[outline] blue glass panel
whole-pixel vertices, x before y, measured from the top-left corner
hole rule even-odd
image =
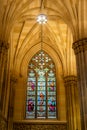
[[[28,106],[28,100],[26,101],[26,105]],[[34,104],[34,106],[35,106],[35,100],[32,100]],[[34,107],[35,108],[35,107]]]
[[[36,78],[28,78],[28,81],[36,82]]]
[[[51,95],[49,96],[54,95],[52,96],[56,95],[56,94],[55,90],[54,92],[49,92],[48,90],[48,95]]]
[[[48,100],[48,111],[53,112],[57,111],[56,110],[56,101],[55,97],[49,97]]]
[[[28,90],[30,90],[34,91],[36,87],[35,88],[36,84],[35,86],[36,83],[34,81],[30,81],[26,84],[28,84],[28,88],[27,86]]]
[[[47,88],[48,92],[56,91],[56,87],[53,88],[49,87]]]
[[[32,99],[34,101],[35,100],[35,96],[27,95],[27,100]]]
[[[37,94],[40,98],[44,98],[46,96],[46,92],[44,91],[38,91]]]
[[[41,51],[37,53],[31,60],[28,67],[28,74],[27,89],[27,93],[26,110],[26,118],[31,119],[38,118],[42,119],[49,118],[56,118],[56,85],[55,70],[55,66],[51,58],[47,55],[49,54],[44,53],[44,51]],[[34,116],[36,115],[37,117]]]
[[[40,100],[40,98],[37,102],[37,105],[46,105],[46,100]]]
[[[41,111],[39,112],[44,111],[46,110],[46,106],[42,105],[44,106],[40,105],[42,106],[38,106],[37,109],[38,112]]]
[[[28,101],[28,111],[30,112],[34,111],[35,104],[34,103],[31,97]]]
[[[45,91],[46,89],[46,87],[44,86],[38,86],[37,90],[38,88],[38,91]]]
[[[53,71],[52,70],[48,73],[49,77],[54,77],[55,75]]]
[[[35,75],[35,74],[32,70],[29,74],[30,77],[34,77]]]
[[[39,76],[38,81],[39,82],[45,82],[45,78],[42,74],[44,74],[39,72],[41,75]]]
[[[37,111],[37,118],[46,118],[46,112],[43,111],[39,112],[41,111]]]
[[[27,95],[30,95],[35,96],[35,91],[29,91],[31,90],[27,91]]]
[[[48,83],[49,82],[55,81],[54,82],[56,81],[55,77],[50,77],[49,75],[48,79]]]

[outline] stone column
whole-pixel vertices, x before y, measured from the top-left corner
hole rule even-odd
[[[13,128],[13,117],[14,107],[14,103],[15,91],[15,87],[17,80],[16,76],[12,75],[10,79],[10,93],[9,102],[8,115],[8,130],[12,130]]]
[[[68,126],[68,130],[81,130],[80,123],[80,111],[79,107],[78,94],[77,81],[77,77],[75,76],[70,75],[72,76],[66,76],[64,79],[66,90],[66,101],[67,115]]]
[[[3,96],[2,92],[3,94],[2,88],[6,86],[3,86],[3,82],[6,82],[2,80],[4,80],[4,73],[6,69],[7,68],[5,68],[7,63],[8,57],[8,52],[9,44],[7,44],[3,42],[0,41],[0,111],[2,108],[2,101],[3,103],[2,98],[2,94]]]
[[[87,38],[83,38],[85,39],[82,39],[73,43],[73,47],[76,57],[77,69],[78,81],[79,91],[80,105],[81,120],[81,124],[82,130],[87,130]]]

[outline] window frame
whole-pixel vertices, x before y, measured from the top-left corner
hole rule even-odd
[[[46,118],[36,118],[36,114],[35,114],[35,118],[26,118],[26,105],[25,105],[25,119],[27,119],[27,120],[39,120],[40,119],[40,120],[51,120],[52,119],[52,120],[57,120],[58,119],[58,102],[57,102],[57,76],[56,76],[56,67],[55,64],[54,65],[55,66],[55,79],[56,80],[55,83],[56,83],[56,90],[55,93],[56,93],[55,95],[56,96],[56,118],[47,118],[47,110],[46,110]],[[47,94],[47,83],[48,81],[47,80],[48,77],[46,77],[46,98],[49,95]],[[27,85],[26,85],[26,102],[27,102]],[[37,88],[37,76],[36,76],[36,88]],[[46,109],[49,108],[47,107],[47,99],[46,99]],[[47,54],[52,59],[52,62],[54,63],[52,58],[44,51],[45,54]],[[28,76],[29,73],[27,73],[27,80],[29,77]],[[37,104],[35,104],[35,106],[37,110]],[[31,59],[41,51],[38,52]],[[30,61],[28,65],[30,64],[31,60]],[[35,110],[36,112],[35,113],[37,113],[37,111]],[[37,96],[37,94],[35,96]],[[36,92],[37,93],[37,91]],[[37,102],[37,100],[36,101]],[[25,104],[27,104],[25,103]]]

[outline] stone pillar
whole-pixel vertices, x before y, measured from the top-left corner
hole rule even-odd
[[[87,38],[83,38],[85,39],[82,39],[73,43],[73,48],[76,56],[77,70],[78,79],[79,93],[80,103],[80,107],[81,109],[80,108],[81,113],[80,111],[81,117],[81,124],[82,130],[87,130]]]
[[[79,107],[78,94],[77,81],[77,77],[75,76],[70,75],[72,76],[66,76],[64,79],[66,90],[66,101],[67,115],[68,126],[68,130],[81,130],[80,123],[80,111]]]
[[[6,86],[2,84],[5,82],[4,79],[4,75],[5,77],[4,73],[7,68],[5,67],[7,66],[8,54],[9,44],[4,42],[0,41],[0,111],[2,111],[3,107],[3,101],[2,97],[4,94],[2,93],[4,93],[2,89],[3,88]]]
[[[14,103],[15,91],[15,87],[17,80],[16,76],[12,75],[10,79],[10,93],[9,102],[8,115],[8,130],[12,130],[13,128],[13,117],[14,107]]]

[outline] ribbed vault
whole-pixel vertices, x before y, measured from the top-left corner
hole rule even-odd
[[[29,53],[33,47],[35,48],[34,52],[39,49],[40,51],[41,41],[41,25],[39,25],[36,21],[37,16],[41,13],[47,14],[48,20],[47,24],[43,25],[43,37],[42,35],[44,49],[47,47],[52,49],[53,50],[57,53],[61,63],[62,63],[63,74],[66,75],[73,74],[71,75],[76,74],[75,61],[74,52],[73,54],[72,46],[73,38],[74,40],[78,38],[77,34],[78,30],[77,21],[76,23],[77,18],[77,14],[76,10],[78,10],[78,0],[63,0],[65,1],[57,0],[32,0],[4,0],[0,0],[1,5],[0,11],[1,15],[0,20],[0,29],[1,27],[0,35],[0,39],[10,43],[10,54],[11,62],[10,60],[11,67],[11,71],[16,71],[20,73],[22,61],[23,63],[26,56],[28,61],[31,54]],[[72,39],[72,35],[73,33],[73,37]]]

